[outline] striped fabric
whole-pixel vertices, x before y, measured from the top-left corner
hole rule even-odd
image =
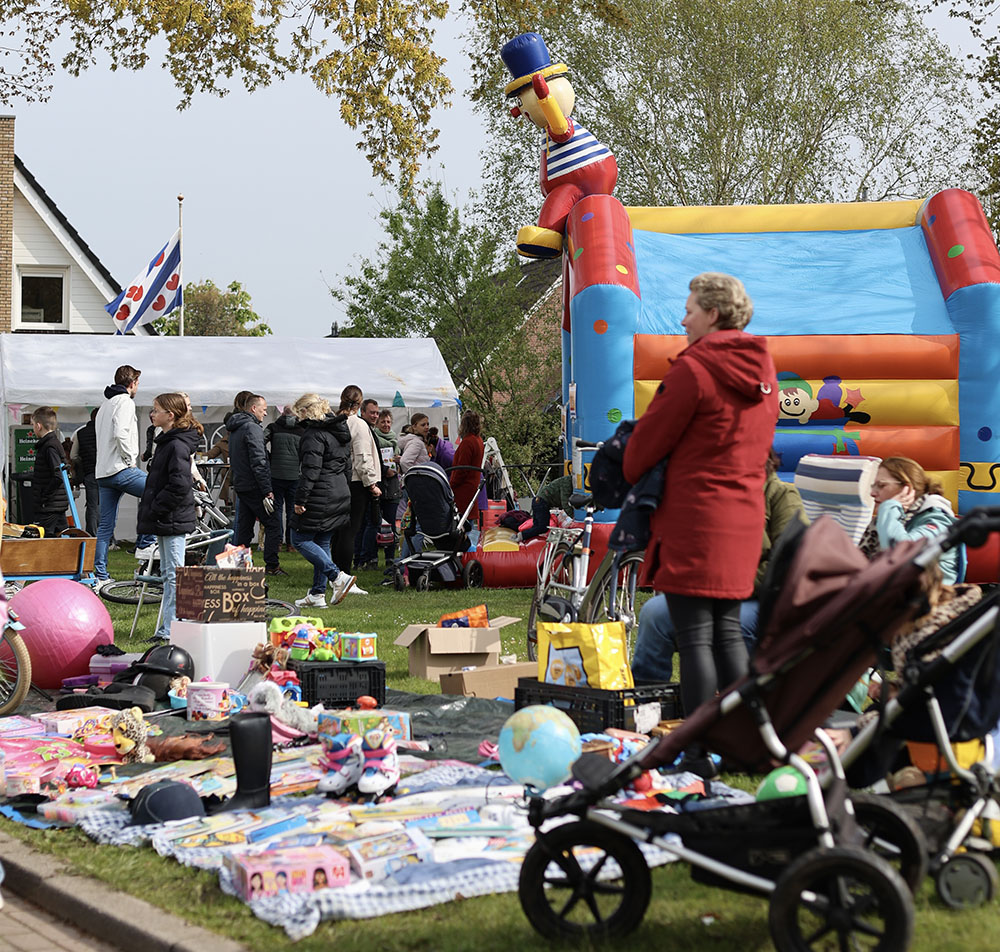
[[[546,172],[549,180],[556,178],[601,160],[611,154],[607,146],[599,142],[594,135],[580,125],[574,124],[573,136],[568,141],[560,143],[550,138],[547,141]]]
[[[807,454],[801,457],[795,471],[794,483],[802,499],[806,513],[812,522],[824,515],[829,515],[858,543],[873,514],[874,506],[871,490],[881,459],[877,457]]]

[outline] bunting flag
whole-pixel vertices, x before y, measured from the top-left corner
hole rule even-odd
[[[167,243],[133,281],[117,298],[105,307],[114,320],[116,334],[124,334],[138,325],[148,323],[182,305],[180,229],[178,229]]]

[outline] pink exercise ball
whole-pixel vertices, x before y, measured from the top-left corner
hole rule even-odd
[[[21,634],[31,657],[33,683],[42,688],[51,689],[59,688],[63,679],[89,673],[89,661],[99,645],[112,643],[114,639],[113,624],[108,611],[99,597],[86,585],[71,579],[42,579],[29,584],[11,598],[10,603],[24,629]]]

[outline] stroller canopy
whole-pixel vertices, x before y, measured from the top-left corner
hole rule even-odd
[[[412,466],[403,477],[403,483],[409,497],[415,518],[424,534],[434,537],[441,537],[458,530],[458,515],[452,490],[447,476],[443,469],[435,463],[429,462]]]

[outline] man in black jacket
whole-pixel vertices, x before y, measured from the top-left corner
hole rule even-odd
[[[84,486],[86,503],[85,528],[88,534],[96,536],[99,523],[99,489],[95,473],[97,449],[95,426],[95,419],[97,412],[96,408],[92,410],[89,422],[77,429],[73,436],[70,457],[73,463],[76,480]]]
[[[280,520],[275,508],[269,465],[266,453],[262,423],[267,411],[267,403],[264,397],[254,394],[246,399],[243,410],[235,411],[225,424],[229,434],[229,449],[231,481],[239,501],[235,539],[235,544],[249,546],[252,540],[255,522],[259,520],[264,532],[263,548],[266,571],[268,575],[288,575],[279,565]]]
[[[67,528],[66,512],[69,502],[61,470],[65,457],[57,431],[57,414],[51,407],[40,407],[32,413],[33,430],[38,441],[35,447],[35,458],[32,485],[35,502],[36,522],[43,530],[46,537],[55,537]]]

